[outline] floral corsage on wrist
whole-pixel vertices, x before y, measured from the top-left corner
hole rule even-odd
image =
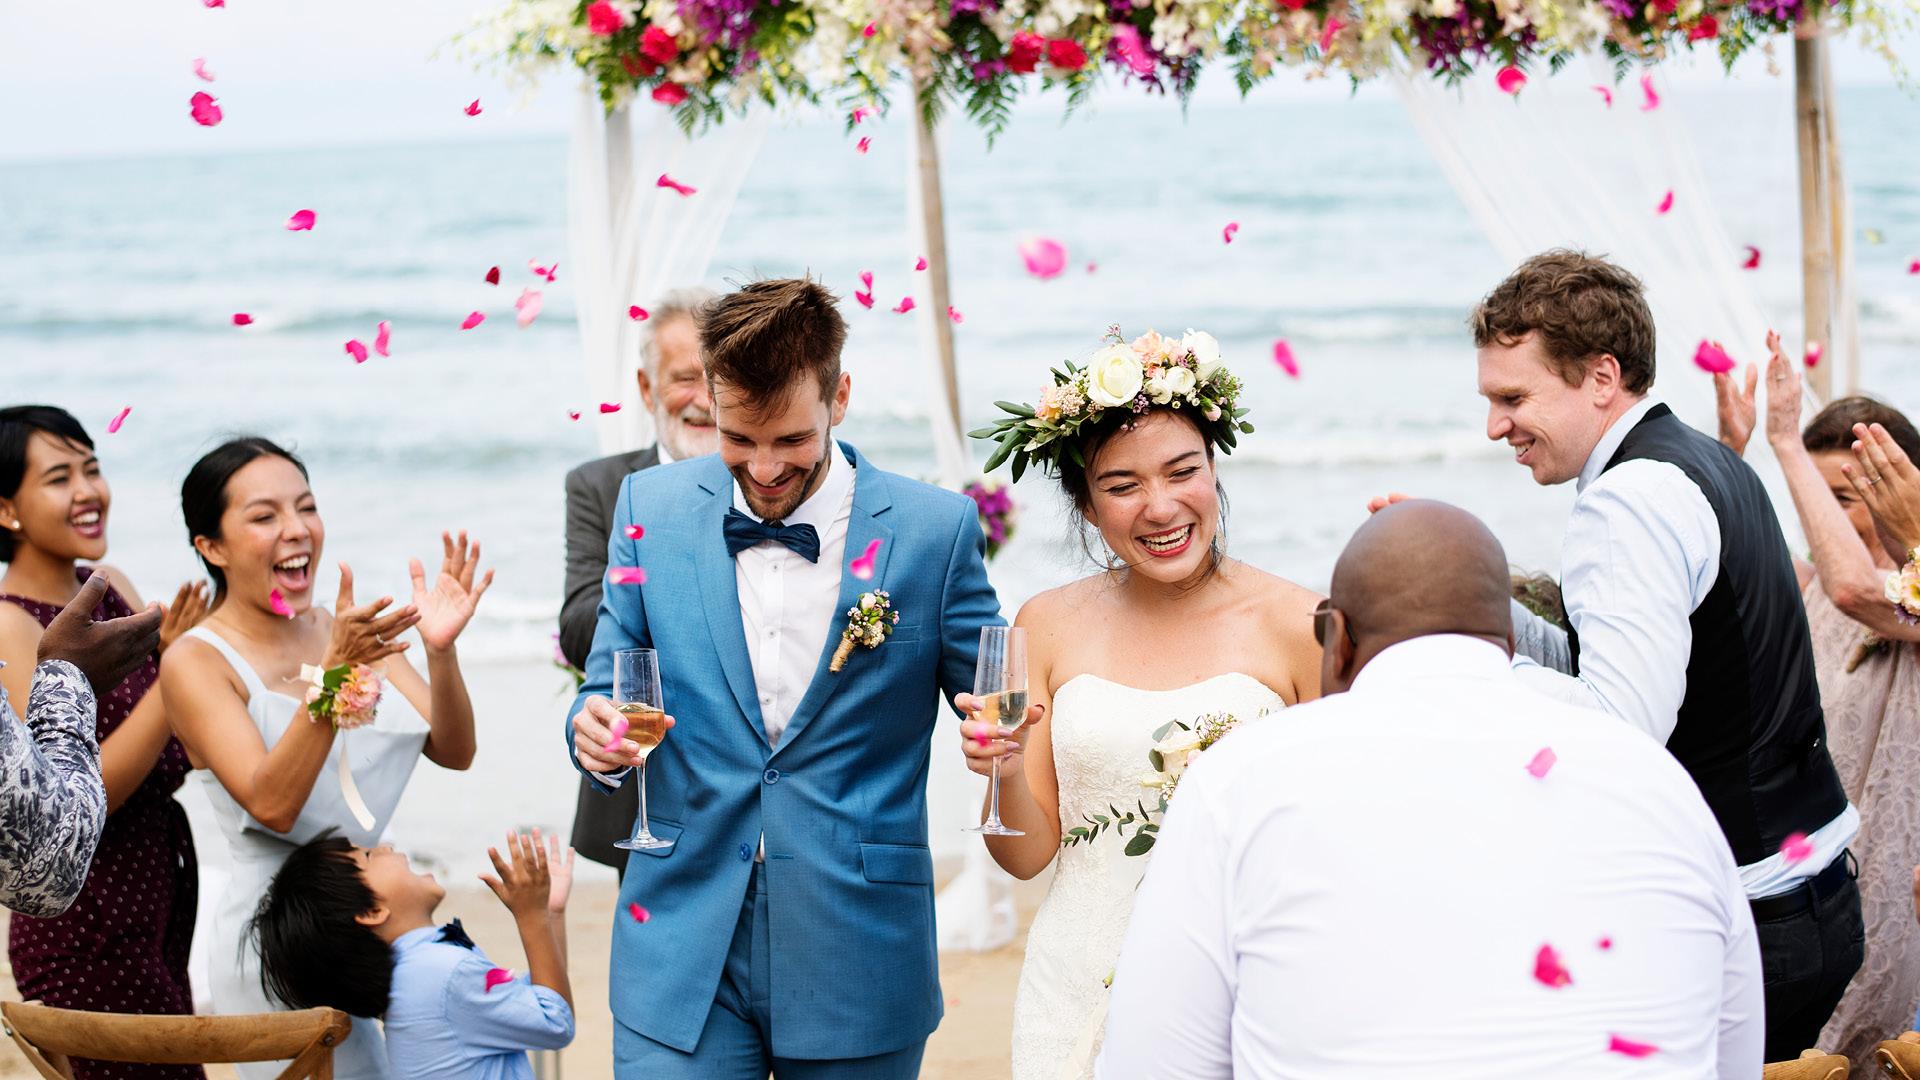
[[[883,589],[861,594],[855,606],[848,610],[848,622],[830,662],[830,672],[837,673],[842,670],[856,646],[871,649],[880,646],[892,632],[899,619],[899,613],[891,609],[889,594]]]
[[[1128,343],[1116,325],[1109,328],[1104,344],[1082,368],[1070,362],[1052,372],[1053,379],[1033,405],[998,401],[995,405],[1009,415],[969,436],[998,444],[984,467],[988,473],[1011,458],[1013,479],[1017,482],[1029,464],[1038,463],[1045,472],[1058,475],[1064,457],[1085,469],[1081,443],[1102,424],[1122,426],[1155,407],[1190,410],[1204,437],[1223,453],[1231,453],[1240,433],[1252,433],[1254,427],[1242,419],[1248,410],[1236,407],[1242,384],[1222,363],[1218,341],[1207,333],[1190,329],[1180,338],[1165,337],[1152,330]]]
[[[383,689],[383,680],[380,674],[366,664],[342,664],[326,670],[313,665],[302,665],[300,680],[308,685],[305,697],[307,710],[314,721],[330,721],[336,730],[348,730],[372,723]]]
[[[1885,586],[1885,596],[1894,606],[1896,616],[1905,624],[1920,624],[1920,547],[1910,551],[1908,560],[1902,568],[1889,574]]]

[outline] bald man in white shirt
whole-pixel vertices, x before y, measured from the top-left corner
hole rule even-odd
[[[1205,753],[1183,777],[1142,885],[1118,965],[1099,1078],[1237,1078],[1757,1077],[1763,1061],[1762,985],[1754,925],[1731,854],[1698,788],[1667,752],[1631,728],[1524,688],[1512,672],[1506,560],[1498,542],[1467,512],[1419,500],[1384,510],[1360,529],[1341,558],[1315,625],[1323,641],[1325,698],[1240,730]]]

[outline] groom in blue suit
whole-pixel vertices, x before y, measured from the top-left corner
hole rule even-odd
[[[984,541],[971,500],[879,469],[830,432],[845,416],[851,379],[839,369],[846,328],[830,292],[806,278],[758,281],[715,301],[699,316],[702,347],[721,443],[720,454],[638,472],[625,481],[615,513],[608,565],[645,569],[645,583],[606,585],[584,687],[569,713],[569,748],[578,767],[610,789],[631,782],[637,744],[611,740],[613,652],[638,646],[658,650],[665,706],[676,724],[647,762],[651,832],[674,846],[630,855],[615,922],[610,990],[618,1078],[909,1078],[917,1076],[926,1038],[941,1020],[925,786],[940,700],[970,689],[981,627],[1003,622],[983,564]],[[850,610],[882,589],[899,619],[881,644],[842,646]]]

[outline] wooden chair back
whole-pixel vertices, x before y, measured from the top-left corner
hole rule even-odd
[[[196,1064],[292,1060],[277,1080],[333,1080],[333,1052],[351,1032],[351,1017],[335,1009],[319,1008],[300,1011],[224,1016],[130,1015],[60,1009],[32,1003],[0,1002],[4,1029],[41,1076],[51,1080],[73,1080],[71,1071],[48,1062],[48,1055],[148,1064]]]
[[[1897,1080],[1920,1080],[1920,1034],[1909,1030],[1898,1038],[1880,1043],[1875,1052],[1874,1060],[1884,1074]]]
[[[1763,1080],[1847,1080],[1850,1073],[1850,1060],[1844,1056],[1827,1054],[1811,1049],[1804,1052],[1799,1059],[1765,1064],[1763,1071]]]

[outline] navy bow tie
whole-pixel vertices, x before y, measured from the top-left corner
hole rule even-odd
[[[475,949],[475,944],[465,931],[459,919],[456,919],[442,927],[437,941],[452,944],[469,949]]]
[[[730,556],[737,556],[739,552],[764,541],[773,540],[785,546],[810,562],[817,563],[821,551],[817,530],[810,524],[786,525],[762,522],[734,508],[729,508],[723,523],[725,540]]]

